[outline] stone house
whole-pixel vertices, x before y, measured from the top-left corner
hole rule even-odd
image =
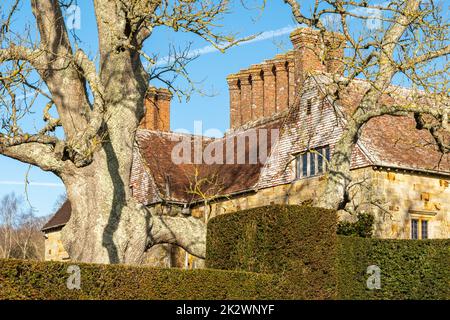
[[[315,198],[322,192],[327,172],[327,161],[332,156],[334,145],[342,133],[343,115],[356,107],[368,85],[364,80],[355,81],[337,102],[329,99],[329,91],[332,84],[331,77],[338,76],[342,69],[341,58],[344,54],[341,36],[329,33],[327,62],[320,61],[316,53],[322,48],[314,31],[305,28],[294,31],[291,35],[294,50],[229,76],[231,129],[220,139],[170,132],[170,93],[163,89],[150,89],[146,101],[146,114],[136,135],[136,143],[133,159],[131,188],[134,196],[156,213],[172,215],[191,215],[206,221],[214,216],[270,204],[300,204]],[[351,159],[352,178],[351,199],[347,211],[341,211],[341,219],[354,219],[348,212],[372,212],[375,217],[375,237],[407,239],[450,238],[450,155],[441,155],[428,131],[417,130],[412,116],[383,116],[371,119],[363,128]],[[46,238],[46,260],[69,259],[59,239],[61,230],[70,218],[70,203],[66,202],[43,228]],[[147,263],[156,266],[202,267],[202,261],[189,255],[181,249],[167,245],[159,245],[149,249]],[[390,94],[383,98],[387,103],[405,102],[416,93],[406,88],[392,87]]]

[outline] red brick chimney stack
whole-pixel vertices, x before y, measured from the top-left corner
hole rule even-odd
[[[301,91],[301,85],[309,75],[319,72],[336,73],[343,73],[343,63],[345,39],[343,35],[338,33],[326,32],[323,37],[319,31],[308,28],[299,28],[290,35],[295,50],[277,56],[260,64],[252,66],[228,77],[227,79],[230,91],[230,122],[231,128],[238,128],[250,122],[269,117],[290,107],[295,103],[296,94]]]
[[[252,113],[251,109],[252,101],[252,86],[250,74],[247,69],[246,71],[239,73],[240,85],[241,90],[240,101],[241,118],[242,124],[244,124],[252,120]]]
[[[263,113],[264,117],[267,117],[275,113],[276,113],[276,83],[275,66],[272,64],[266,63],[262,65],[263,76],[264,82],[263,86],[264,90],[263,94],[264,96]]]
[[[140,124],[140,128],[151,130],[166,131],[166,132],[170,131],[170,104],[172,96],[171,92],[167,89],[150,87],[147,92],[146,97],[144,102],[145,110],[145,114]]]
[[[326,54],[327,58],[327,72],[333,74],[343,74],[345,65],[344,62],[345,53],[344,52],[346,43],[346,39],[343,34],[334,32],[335,33],[329,33],[329,36],[327,37],[328,43]]]
[[[252,93],[251,119],[258,119],[264,117],[264,82],[263,73],[261,65],[255,65],[248,69],[251,77]]]
[[[287,55],[288,69],[289,80],[288,78],[289,88],[289,106],[292,106],[295,102],[295,69],[294,56],[294,52],[290,51]]]
[[[241,92],[239,77],[236,75],[231,75],[227,77],[229,89],[230,107],[230,122],[231,126],[239,127],[241,124],[241,112],[240,108]]]
[[[327,32],[322,36],[319,30],[314,30],[310,28],[300,28],[291,33],[290,37],[294,47],[294,59],[296,84],[301,85],[308,76],[315,73],[322,72],[334,73],[343,72],[343,65],[345,38],[341,33]]]
[[[289,82],[288,67],[288,63],[285,56],[279,55],[275,57],[274,61],[276,76],[276,111],[279,112],[283,110],[288,108],[289,100]]]

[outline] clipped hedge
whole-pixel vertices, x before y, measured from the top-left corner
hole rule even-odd
[[[165,269],[111,265],[77,264],[81,271],[81,290],[68,290],[66,283],[70,275],[67,271],[72,263],[50,262],[38,262],[0,259],[0,299],[212,299],[216,300],[235,299],[450,299],[450,240],[387,240],[340,236],[336,235],[337,216],[335,212],[312,207],[275,205],[242,211],[237,213],[219,216],[211,219],[208,225],[206,266],[211,269],[194,270]],[[381,271],[381,290],[371,290],[367,288],[367,268],[370,264],[378,266]]]
[[[326,299],[334,297],[336,284],[335,267],[335,251],[337,218],[334,211],[311,207],[297,206],[272,205],[243,211],[236,213],[218,216],[210,220],[208,226],[206,263],[209,268],[229,270],[241,270],[264,273],[276,273],[281,275],[279,286],[284,298],[307,299]]]
[[[370,239],[338,236],[338,278],[339,298],[344,299],[450,299],[450,239],[442,240],[400,240]],[[368,290],[366,283],[368,276],[366,272],[369,265],[377,265],[381,271],[381,290]]]
[[[8,260],[0,259],[0,299],[48,299],[52,300],[65,299],[92,299],[105,300],[128,299],[212,299],[216,300],[229,299],[269,299],[278,298],[276,281],[277,277],[273,275],[205,269],[201,270],[160,269],[144,267],[136,267],[113,265],[75,264],[80,267],[81,275],[81,289],[68,290],[66,283],[70,275],[67,271],[71,263],[49,262],[35,262],[19,260]]]
[[[228,270],[243,270],[255,272],[274,273],[281,275],[278,286],[283,298],[308,299],[450,299],[450,239],[442,240],[390,240],[340,236],[336,236],[336,212],[310,207],[277,205],[247,210],[211,219],[208,226],[207,247],[207,267]],[[376,264],[381,270],[381,289],[371,290],[367,289],[367,267]]]

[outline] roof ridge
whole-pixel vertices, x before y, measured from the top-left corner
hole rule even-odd
[[[276,113],[269,117],[266,117],[254,120],[255,121],[248,122],[241,126],[236,128],[231,128],[227,130],[223,138],[227,137],[228,136],[241,133],[253,128],[273,122],[274,122],[285,117],[289,114],[290,107]]]
[[[197,137],[201,137],[201,138],[210,140],[221,139],[219,138],[211,137],[203,135],[188,133],[183,132],[167,131],[152,130],[140,128],[135,132],[142,135],[151,134],[162,136],[184,136],[193,138]]]

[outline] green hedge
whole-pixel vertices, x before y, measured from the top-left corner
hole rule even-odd
[[[337,215],[332,211],[302,206],[285,206],[275,205],[248,210],[233,214],[224,215],[211,219],[208,225],[206,266],[211,269],[195,270],[163,269],[114,265],[77,264],[81,271],[81,290],[69,290],[66,285],[69,275],[67,270],[71,263],[49,262],[36,262],[16,260],[0,260],[0,299],[251,299],[450,299],[450,240],[387,240],[336,236]],[[378,266],[381,271],[381,290],[367,290],[367,268],[370,264]]]
[[[332,298],[335,293],[336,280],[335,273],[335,253],[337,217],[334,211],[304,206],[292,206],[274,205],[241,211],[237,213],[218,216],[210,220],[208,225],[206,262],[208,268],[231,270],[242,270],[254,272],[281,274],[281,278],[279,286],[284,298],[309,299],[321,299]]]
[[[369,239],[338,236],[338,260],[339,298],[344,299],[450,299],[450,240],[397,240]],[[366,283],[368,276],[366,272],[369,265],[375,265],[379,267],[381,272],[381,290],[368,290]]]
[[[280,275],[278,286],[283,298],[306,299],[327,299],[331,298],[344,299],[450,299],[450,240],[391,240],[336,236],[336,212],[316,208],[296,206],[268,206],[216,217],[208,223],[207,266],[211,268],[231,270],[243,270],[256,272],[275,273]],[[367,268],[371,265],[377,265],[381,270],[381,290],[371,290],[367,289]]]
[[[17,260],[6,260],[0,259],[0,299],[49,299],[53,300],[62,299],[98,299],[102,300],[131,299],[258,299],[269,299],[278,298],[276,276],[272,275],[204,269],[187,271],[178,269],[162,269],[113,265],[76,264],[80,267],[81,275],[81,290],[68,290],[66,283],[70,275],[67,270],[71,263],[48,262],[36,262]]]

